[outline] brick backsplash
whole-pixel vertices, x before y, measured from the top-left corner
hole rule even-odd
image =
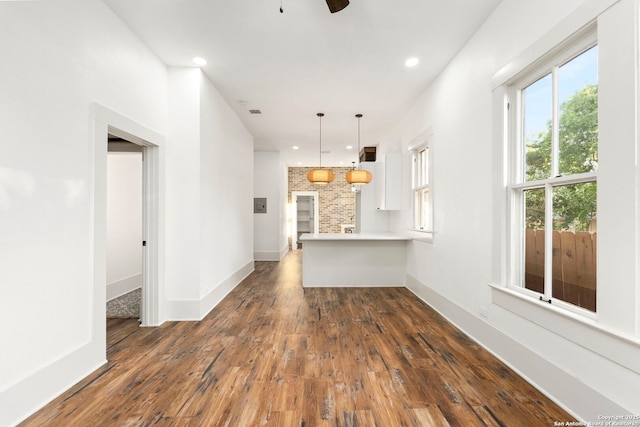
[[[345,175],[352,168],[346,167],[336,167],[330,168],[334,173],[335,176],[334,181],[326,185],[319,185],[308,182],[306,178],[307,172],[315,168],[305,167],[290,167],[288,170],[288,202],[291,203],[291,195],[292,191],[317,191],[319,196],[319,233],[341,233],[341,224],[354,224],[355,220],[355,212],[356,198],[355,193],[351,191],[351,185],[346,182]]]

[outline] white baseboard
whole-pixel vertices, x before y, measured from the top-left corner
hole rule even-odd
[[[143,279],[142,277],[142,273],[140,273],[118,281],[107,284],[106,299],[108,302],[118,297],[126,294],[132,291],[141,287]]]
[[[273,251],[260,251],[254,252],[254,261],[279,261],[287,254],[289,250],[289,245],[287,241],[286,245],[281,248],[279,252]]]
[[[200,300],[168,300],[166,303],[166,317],[163,321],[198,321],[202,319],[200,315]]]
[[[269,252],[254,252],[254,260],[257,261],[278,261],[280,260],[280,256],[279,252],[273,251]]]
[[[107,362],[104,358],[104,343],[100,346],[90,342],[84,345],[14,384],[0,390],[0,426],[14,426],[18,424],[85,377]]]
[[[254,270],[254,261],[250,261],[227,278],[220,283],[206,295],[199,300],[172,300],[166,302],[166,310],[167,316],[166,320],[171,321],[198,321],[203,319],[221,300]]]
[[[422,300],[475,341],[512,369],[527,381],[556,403],[578,419],[586,420],[590,414],[626,414],[627,410],[573,376],[503,333],[484,320],[461,307],[407,273],[406,287]]]
[[[288,252],[290,247],[288,241],[282,248],[280,251],[280,261]]]
[[[16,383],[3,387],[0,391],[0,427],[14,426],[21,422],[65,391],[106,363],[105,356],[105,342],[98,344],[91,342],[75,350]],[[201,320],[212,309],[233,289],[254,270],[254,262],[250,261],[231,275],[200,300],[188,301],[167,301],[167,320]]]

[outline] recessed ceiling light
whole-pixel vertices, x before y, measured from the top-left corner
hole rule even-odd
[[[200,57],[194,57],[192,60],[195,64],[199,66],[203,66],[207,64],[207,62],[204,58]]]
[[[354,147],[350,145],[346,146],[347,151],[348,150],[350,150]]]
[[[292,148],[293,150],[297,150],[300,148],[297,146],[293,146]]]
[[[415,57],[413,57],[406,60],[405,65],[408,67],[414,67],[419,63],[419,59]]]
[[[302,165],[302,162],[297,162],[298,165]]]

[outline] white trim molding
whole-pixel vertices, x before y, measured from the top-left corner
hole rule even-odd
[[[54,362],[34,372],[30,375],[16,383],[10,385],[0,391],[0,426],[6,426],[15,425],[24,420],[79,381],[98,369],[107,362],[104,354],[98,354],[95,345],[90,342],[65,355]]]
[[[543,61],[553,50],[567,40],[573,37],[586,27],[593,23],[599,15],[620,1],[621,0],[591,0],[584,3],[573,13],[543,37],[538,40],[494,74],[492,81],[492,89],[494,90],[505,84],[516,77],[522,71],[539,61]]]
[[[230,292],[254,271],[254,261],[252,260],[239,269],[212,289],[209,293],[198,300],[170,300],[166,302],[167,320],[174,321],[197,321],[201,320]]]
[[[629,411],[583,382],[579,378],[555,365],[544,357],[532,351],[525,345],[513,339],[487,321],[473,314],[437,292],[407,273],[406,282],[407,288],[451,323],[512,369],[519,375],[568,412],[579,420],[596,420],[598,414],[625,414]]]
[[[287,243],[284,247],[279,250],[281,251],[270,251],[254,252],[254,261],[279,261],[288,253],[289,249],[289,244]]]
[[[118,297],[126,294],[132,291],[142,287],[142,275],[141,273],[107,284],[106,301],[110,301]]]

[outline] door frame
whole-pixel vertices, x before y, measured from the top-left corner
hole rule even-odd
[[[105,314],[106,300],[106,197],[108,134],[119,137],[142,147],[143,155],[143,240],[147,242],[143,250],[143,277],[140,326],[157,326],[161,324],[163,315],[161,301],[163,300],[161,279],[162,275],[164,234],[160,226],[163,216],[163,153],[165,142],[165,137],[132,120],[97,103],[92,103],[91,108],[91,123],[93,128],[91,148],[92,152],[93,180],[92,190],[93,212],[93,231],[91,248],[93,267],[93,323],[92,332],[100,342],[104,342],[106,351],[106,318]]]
[[[292,211],[291,216],[292,220],[291,227],[292,233],[291,237],[292,245],[292,249],[297,249],[297,200],[298,196],[312,196],[314,203],[314,232],[319,233],[319,191],[291,191],[291,199]]]

